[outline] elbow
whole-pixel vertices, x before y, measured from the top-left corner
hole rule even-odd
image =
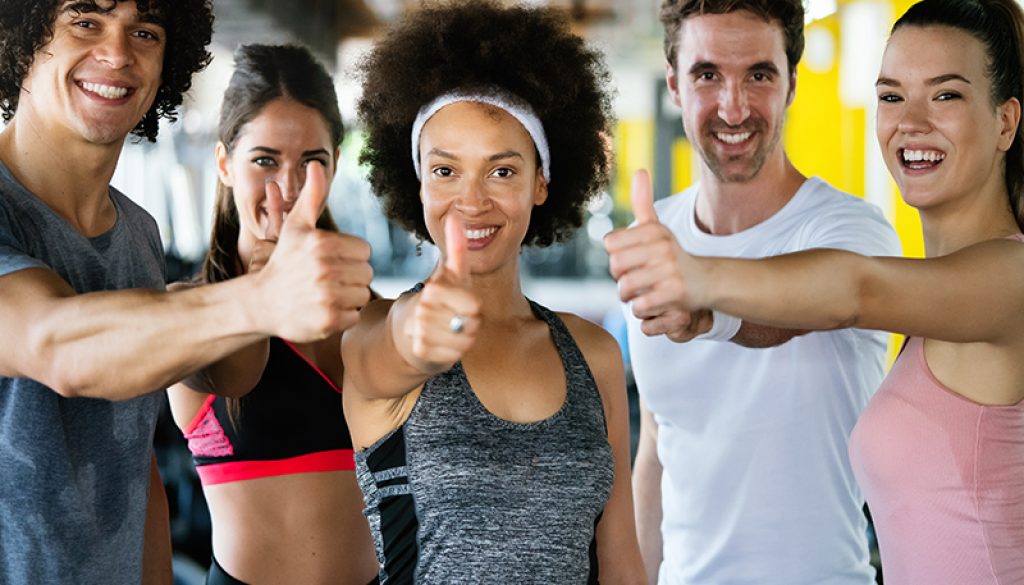
[[[59,350],[59,345],[51,335],[39,334],[28,339],[26,350],[27,359],[23,369],[24,375],[42,384],[64,398],[78,398],[88,395],[88,385],[78,371]]]

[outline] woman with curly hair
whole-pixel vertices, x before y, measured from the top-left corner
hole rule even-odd
[[[849,442],[850,463],[875,521],[885,582],[907,585],[946,583],[986,585],[1024,583],[1024,248],[1024,140],[1020,122],[1024,92],[1024,12],[1015,0],[924,0],[912,6],[893,26],[876,84],[878,104],[876,133],[885,162],[905,201],[919,210],[927,258],[866,257],[851,252],[820,249],[759,260],[740,260],[691,256],[680,248],[669,230],[657,222],[647,189],[639,190],[638,226],[608,235],[606,242],[622,296],[639,318],[655,317],[666,310],[713,310],[773,326],[810,330],[856,327],[897,332],[909,336],[896,362],[854,427]]]
[[[356,467],[381,566],[381,583],[396,583],[640,583],[644,579],[632,515],[624,373],[618,347],[610,335],[582,318],[553,312],[527,299],[521,289],[519,257],[523,245],[548,245],[568,238],[581,223],[584,204],[606,183],[610,162],[606,142],[610,123],[607,75],[600,56],[570,32],[565,21],[549,9],[503,8],[495,2],[471,1],[429,6],[394,26],[366,57],[364,94],[358,106],[368,134],[362,160],[370,165],[370,180],[389,217],[438,246],[442,256],[428,280],[396,300],[374,301],[364,309],[359,324],[344,335],[345,407],[356,451]]]
[[[375,556],[354,471],[351,437],[341,414],[342,370],[339,332],[319,341],[303,344],[278,337],[266,338],[205,368],[201,373],[169,389],[172,415],[188,441],[211,513],[214,556],[207,581],[209,585],[280,583],[329,583],[343,585],[366,585],[376,574]],[[261,270],[272,254],[286,213],[299,213],[299,188],[324,171],[333,178],[344,130],[332,78],[305,47],[254,45],[241,46],[235,53],[235,68],[222,103],[216,152],[219,175],[210,249],[199,277],[200,284],[212,284]],[[316,210],[318,229],[338,232],[323,199]],[[351,236],[337,235],[359,248],[366,244]]]

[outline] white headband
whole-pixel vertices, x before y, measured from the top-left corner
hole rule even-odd
[[[442,108],[457,102],[470,102],[487,104],[504,110],[516,119],[524,128],[532,139],[542,162],[542,176],[550,183],[550,152],[542,123],[528,103],[508,93],[498,90],[494,93],[465,93],[461,91],[455,91],[439,96],[420,109],[412,127],[411,141],[413,162],[417,178],[422,180],[419,157],[419,140],[425,123]]]

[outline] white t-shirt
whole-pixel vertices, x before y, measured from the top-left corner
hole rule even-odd
[[[847,441],[856,419],[882,380],[887,334],[853,329],[810,333],[770,349],[748,349],[729,342],[697,341],[677,345],[663,336],[646,337],[627,307],[629,348],[640,395],[658,422],[658,456],[662,464],[663,554],[659,585],[865,585],[873,582],[874,572],[869,563],[861,496],[847,457]],[[695,222],[696,185],[655,205],[660,220],[671,229],[684,249],[696,255],[752,258],[782,254],[813,248],[838,248],[869,255],[900,255],[901,249],[896,234],[876,207],[840,192],[818,178],[810,178],[779,212],[756,226],[734,235],[714,236],[700,231]]]

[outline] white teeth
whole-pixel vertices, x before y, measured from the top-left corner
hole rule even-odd
[[[931,150],[903,150],[903,158],[906,163],[923,161],[934,162],[942,161],[946,157],[945,153]]]
[[[745,133],[734,134],[720,133],[716,133],[717,138],[729,144],[738,144],[745,141],[750,138],[752,132],[743,132]]]
[[[81,85],[84,89],[97,94],[108,99],[118,99],[123,97],[128,94],[129,90],[128,88],[104,85],[88,82],[82,82]]]
[[[465,235],[468,240],[476,240],[485,238],[491,235],[497,231],[497,227],[489,227],[491,228],[477,229],[468,229],[464,230]]]

